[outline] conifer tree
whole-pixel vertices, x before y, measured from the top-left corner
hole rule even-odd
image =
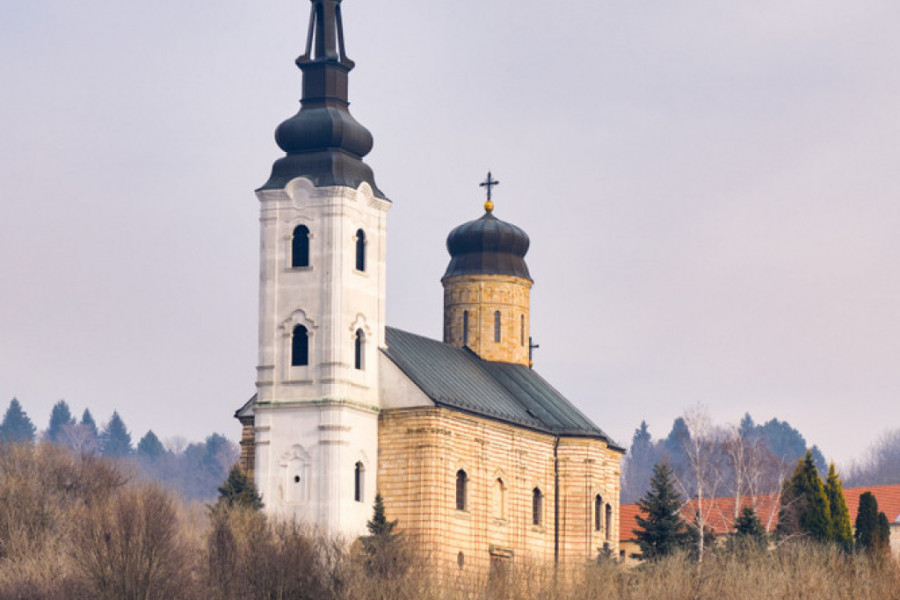
[[[132,453],[132,449],[131,436],[117,411],[114,412],[110,420],[100,434],[100,451],[103,456],[114,458],[120,458],[128,456]]]
[[[684,501],[675,489],[672,470],[667,463],[659,463],[654,466],[649,489],[637,503],[641,511],[647,517],[635,516],[639,528],[633,531],[637,538],[641,551],[641,557],[646,560],[652,560],[669,555],[689,542],[689,534],[679,512]]]
[[[5,414],[2,422],[0,422],[0,442],[17,443],[34,442],[36,429],[32,422],[25,412],[16,398],[13,398]]]
[[[166,451],[163,445],[152,430],[148,430],[144,437],[140,440],[136,449],[136,454],[140,457],[145,458],[150,460],[154,460],[164,455]]]
[[[729,540],[729,547],[733,550],[737,549],[752,548],[765,549],[768,544],[768,537],[766,531],[753,507],[745,506],[735,521],[734,526],[735,531],[733,536]]]
[[[393,576],[399,576],[405,573],[408,568],[408,558],[404,540],[401,535],[393,531],[399,521],[387,521],[382,497],[378,492],[375,497],[372,519],[366,523],[370,535],[359,538],[366,556],[366,565],[370,574],[383,578]]]
[[[99,437],[98,429],[95,421],[92,415],[87,408],[83,413],[80,425],[87,427],[92,433],[95,437]]]
[[[255,510],[263,509],[263,502],[253,483],[238,463],[232,467],[223,485],[217,488],[219,495],[216,506],[240,507]]]
[[[849,512],[843,492],[841,478],[837,475],[835,466],[833,462],[829,466],[828,476],[825,485],[825,491],[828,502],[832,525],[832,540],[838,544],[846,551],[852,550],[853,544],[853,535]]]
[[[786,481],[782,493],[777,532],[783,537],[802,535],[824,543],[832,539],[832,524],[828,501],[822,481],[816,468],[812,452],[807,450],[806,457],[799,460],[792,477]]]
[[[736,535],[740,536],[765,539],[766,535],[766,531],[753,507],[743,506],[740,516],[735,521],[734,527]]]
[[[72,416],[68,404],[63,400],[59,400],[54,406],[51,412],[48,428],[46,432],[46,440],[52,443],[59,444],[65,443],[65,429],[67,426],[74,425],[76,421]]]
[[[890,537],[890,527],[886,515],[878,510],[877,500],[871,492],[867,491],[860,495],[859,504],[855,525],[856,529],[855,535],[856,549],[861,552],[865,552],[874,555],[879,554],[889,549]]]

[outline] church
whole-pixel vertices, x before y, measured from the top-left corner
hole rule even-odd
[[[529,298],[533,282],[525,260],[530,240],[523,230],[496,217],[490,191],[495,182],[489,173],[483,215],[451,230],[446,242],[450,257],[442,282],[444,290],[443,340],[437,341],[386,325],[386,215],[392,204],[376,184],[371,168],[363,160],[373,145],[372,135],[348,111],[348,75],[355,65],[345,53],[341,0],[312,0],[306,51],[295,61],[303,74],[300,112],[279,125],[274,138],[285,155],[274,163],[269,179],[256,192],[260,206],[259,358],[255,396],[235,413],[242,426],[241,463],[254,480],[269,515],[309,522],[325,531],[351,539],[365,533],[376,493],[383,496],[386,513],[426,559],[445,568],[485,570],[519,560],[572,566],[594,558],[604,546],[617,553],[621,448],[535,371],[530,363]]]

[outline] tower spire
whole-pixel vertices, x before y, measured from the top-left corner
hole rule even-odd
[[[385,199],[376,185],[371,168],[361,160],[373,148],[372,134],[349,113],[348,76],[356,64],[346,56],[340,0],[311,0],[310,17],[305,52],[295,61],[302,73],[301,107],[299,112],[279,125],[275,134],[276,142],[287,155],[274,163],[270,178],[261,189],[281,189],[291,180],[297,177],[308,177],[316,187],[341,186],[356,188],[364,181],[371,186],[376,196]]]

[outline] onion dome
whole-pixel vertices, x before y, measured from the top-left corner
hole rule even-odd
[[[524,258],[528,250],[530,242],[528,236],[521,228],[499,219],[493,215],[493,202],[489,199],[485,204],[485,213],[481,218],[462,224],[451,231],[447,239],[447,248],[452,258],[442,279],[462,275],[506,275],[520,277],[532,281]]]
[[[372,169],[361,160],[373,148],[372,134],[349,113],[348,76],[355,63],[345,55],[340,0],[312,0],[309,31],[305,53],[295,61],[303,75],[301,107],[297,114],[281,123],[275,133],[276,142],[287,155],[274,163],[271,176],[261,189],[276,189],[284,187],[293,177],[308,177],[315,186],[345,186],[355,188],[366,181],[378,197],[385,198],[375,184]]]

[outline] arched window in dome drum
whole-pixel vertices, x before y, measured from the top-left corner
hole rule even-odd
[[[366,267],[366,258],[365,254],[366,250],[366,237],[363,230],[359,229],[356,233],[356,270],[361,271],[365,271]]]
[[[469,322],[469,312],[464,310],[463,315],[463,346],[468,346]]]
[[[520,317],[520,345],[523,346],[525,345],[525,317],[523,313]]]
[[[501,311],[495,311],[494,316],[494,342],[498,344],[501,340]]]
[[[309,229],[304,225],[299,225],[293,230],[292,243],[292,250],[291,267],[309,267]]]
[[[304,325],[298,325],[293,329],[292,341],[291,366],[307,366],[309,359],[308,355],[309,351],[308,331]]]
[[[606,540],[611,540],[611,534],[612,512],[612,508],[610,504],[606,504],[605,513],[605,525],[606,523],[605,536]]]
[[[603,502],[601,497],[599,494],[595,496],[594,511],[594,527],[595,531],[601,531],[602,525],[602,518]]]

